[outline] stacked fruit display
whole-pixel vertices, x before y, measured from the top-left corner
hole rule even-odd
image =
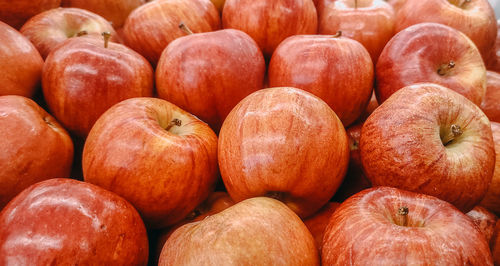
[[[86,0],[0,0],[0,265],[408,265],[500,265],[500,114],[500,27],[488,0],[153,0]]]

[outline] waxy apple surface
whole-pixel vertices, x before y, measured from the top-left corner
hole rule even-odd
[[[500,123],[500,73],[492,71],[487,71],[486,80],[486,91],[485,96],[480,106],[480,107],[490,120],[490,121],[494,121]]]
[[[0,21],[2,21],[17,29],[21,28],[21,27],[29,18],[47,10],[59,7],[61,3],[61,0],[14,0],[16,1],[8,0],[0,0]]]
[[[480,205],[497,214],[500,215],[500,123],[495,122],[491,122],[491,128],[493,136],[494,143],[496,156],[495,164],[495,168],[492,180],[490,185],[486,194],[480,203]]]
[[[494,214],[489,211],[485,208],[480,206],[475,206],[472,210],[465,214],[471,218],[485,238],[488,244],[489,243],[494,233],[494,231],[498,217]]]

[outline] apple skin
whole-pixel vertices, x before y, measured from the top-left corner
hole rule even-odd
[[[330,219],[323,239],[322,260],[322,265],[372,265],[374,261],[381,265],[493,265],[492,259],[488,244],[471,219],[448,203],[431,196],[406,191],[388,187],[375,187],[363,191],[351,197],[340,205]],[[401,207],[407,207],[406,226],[402,215],[397,214]]]
[[[183,219],[206,199],[215,186],[217,175],[217,136],[205,123],[174,105],[164,100],[153,98],[136,98],[123,101],[115,105],[102,115],[91,130],[84,146],[82,164],[84,180],[114,192],[128,200],[139,212],[149,228],[160,228],[175,224]],[[180,126],[170,124],[176,119],[181,120]]]
[[[373,63],[367,50],[358,42],[348,38],[325,35],[297,35],[285,39],[276,49],[269,63],[268,73],[270,87],[278,87],[289,86],[305,90],[317,96],[327,103],[335,112],[341,120],[344,126],[348,126],[356,120],[366,108],[373,91],[374,73]]]
[[[398,32],[412,25],[424,22],[433,22],[443,24],[459,30],[470,38],[474,42],[481,54],[485,62],[494,46],[497,34],[497,28],[495,14],[493,9],[487,0],[464,1],[460,0],[406,0],[397,13],[395,29]],[[465,3],[463,7],[459,7],[460,3]],[[443,42],[442,46],[447,46]]]
[[[500,219],[496,224],[495,231],[490,243],[490,247],[492,252],[493,258],[495,265],[500,265]]]
[[[14,0],[16,1],[8,0],[0,0],[0,20],[16,29],[20,29],[23,24],[31,17],[47,10],[59,7],[61,3],[61,0]]]
[[[323,4],[323,11],[318,11],[319,17],[318,34],[335,34],[340,30],[343,36],[359,41],[365,47],[369,53],[373,62],[376,63],[378,58],[384,47],[394,34],[395,14],[393,7],[384,0],[367,0],[363,1],[355,0],[326,0]]]
[[[120,28],[124,25],[125,20],[132,11],[141,5],[146,3],[146,0],[62,0],[61,5],[63,7],[74,7],[88,10],[97,14],[110,21],[115,29]]]
[[[486,82],[486,91],[485,96],[480,106],[480,107],[490,120],[490,121],[499,122],[500,124],[500,103],[499,105],[500,99],[500,73],[492,71],[487,71]]]
[[[259,48],[253,39],[242,31],[229,29],[212,32],[195,34],[178,38],[169,44],[160,57],[155,74],[157,91],[159,97],[168,101],[193,114],[210,125],[215,132],[219,131],[225,118],[236,104],[249,94],[263,88],[264,77],[266,70],[264,58]]]
[[[245,199],[258,196],[268,196],[281,200],[302,218],[307,218],[328,202],[340,185],[346,172],[349,158],[349,151],[346,133],[339,119],[327,104],[312,94],[296,88],[285,87],[281,88],[271,88],[260,90],[246,97],[233,109],[224,122],[219,135],[218,158],[221,175],[228,192],[236,203]]]
[[[497,38],[496,38],[494,47],[491,51],[490,55],[486,60],[485,58],[485,63],[487,67],[488,70],[491,70],[496,72],[500,72],[500,23],[500,19],[498,19],[497,22]]]
[[[437,84],[423,83],[405,87],[395,93],[374,111],[363,124],[360,142],[361,158],[365,174],[374,186],[389,186],[434,196],[451,203],[465,213],[469,211],[482,200],[491,182],[495,165],[495,150],[489,120],[477,106],[458,93]],[[463,133],[453,136],[451,127],[458,127]]]
[[[106,48],[103,40],[85,37],[69,39],[47,57],[43,70],[42,79],[42,86],[45,99],[52,114],[71,132],[81,137],[86,137],[95,122],[108,108],[125,99],[142,96],[147,97],[153,96],[153,89],[154,75],[152,67],[142,56],[125,46],[120,44],[110,42]]]
[[[8,25],[0,21],[0,62],[3,62],[0,65],[0,84],[2,84],[0,88],[0,95],[18,95],[28,97],[32,97],[40,85],[42,69],[44,62],[38,51],[28,39],[15,29]]]
[[[0,214],[0,264],[5,265],[13,264],[20,265],[147,265],[148,255],[148,242],[146,230],[144,224],[136,210],[126,201],[115,194],[93,185],[75,180],[62,178],[56,178],[37,183],[29,187],[12,200]]]
[[[497,214],[500,215],[500,123],[495,122],[491,122],[491,127],[495,148],[496,157],[495,164],[495,168],[492,180],[490,185],[486,194],[480,203],[480,205]]]
[[[37,182],[51,178],[60,177],[69,177],[73,159],[73,144],[69,135],[54,118],[29,98],[13,95],[0,96],[0,145],[1,149],[0,154],[0,210],[13,198],[24,189]]]
[[[408,0],[387,0],[386,2],[390,4],[393,8],[396,14],[398,13],[401,8],[406,2]]]
[[[211,1],[217,9],[218,10],[221,15],[222,13],[222,12],[225,2],[225,0],[211,0]]]
[[[132,11],[125,22],[123,29],[123,35],[125,43],[130,47],[145,57],[155,67],[163,51],[168,44],[175,39],[186,34],[177,26],[182,22],[190,28],[194,33],[214,31],[220,29],[221,25],[219,13],[213,4],[208,0],[159,0],[146,3]]]
[[[318,248],[318,252],[321,254],[322,243],[325,230],[328,224],[329,220],[331,216],[340,205],[340,203],[336,202],[329,202],[320,209],[317,213],[310,217],[304,220],[304,223],[308,229],[311,233],[315,240],[316,246]]]
[[[114,42],[120,42],[115,31],[109,22],[100,16],[89,11],[77,8],[56,8],[41,13],[29,19],[19,31],[28,38],[34,45],[45,60],[48,54],[60,44],[69,38],[77,36],[78,32],[86,31],[88,35],[100,37],[102,32],[110,32],[112,36],[110,40]]]
[[[281,202],[267,197],[258,197],[245,200],[217,214],[208,217],[201,221],[187,224],[176,230],[166,242],[161,253],[159,265],[289,265],[319,265],[319,257],[312,235],[297,215]]]
[[[463,95],[477,105],[480,105],[484,97],[486,89],[486,69],[480,54],[471,40],[462,33],[450,27],[435,23],[423,23],[409,27],[398,33],[391,39],[382,52],[376,65],[376,93],[378,102],[381,103],[396,91],[403,87],[416,83],[427,82],[436,83],[451,89]],[[453,61],[454,67],[450,69],[445,66]],[[441,74],[437,73],[441,70]]]
[[[222,15],[222,20],[223,28],[234,28],[245,32],[255,40],[261,49],[266,58],[270,58],[274,50],[283,40],[292,35],[313,34],[317,34],[318,20],[316,10],[312,0],[282,0],[266,1],[244,0],[226,0]]]
[[[475,206],[472,210],[465,214],[471,218],[485,238],[488,244],[493,237],[495,227],[498,217],[494,214],[489,211],[485,208],[480,206]]]

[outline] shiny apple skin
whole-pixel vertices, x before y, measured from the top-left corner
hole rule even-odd
[[[225,118],[236,104],[249,94],[263,88],[264,77],[266,70],[264,58],[259,48],[253,39],[242,31],[229,29],[212,32],[195,34],[179,38],[170,43],[160,57],[155,74],[157,91],[159,97],[168,101],[193,114],[210,125],[214,131],[218,132]]]
[[[480,206],[475,206],[472,210],[465,214],[471,218],[485,238],[488,244],[489,243],[494,233],[495,226],[498,219],[496,215],[492,213],[485,208]]]
[[[349,158],[348,142],[345,130],[337,116],[325,102],[308,92],[295,88],[284,87],[264,89],[247,96],[233,109],[224,122],[219,135],[218,158],[221,175],[228,192],[235,202],[258,196],[270,196],[282,201],[303,218],[310,216],[328,202],[340,185],[346,172]]]
[[[130,47],[145,57],[155,67],[163,51],[167,45],[175,39],[187,35],[178,26],[182,22],[189,27],[192,32],[196,33],[214,31],[221,28],[220,16],[217,10],[210,0],[160,0],[146,3],[132,11],[126,21],[123,30],[123,35],[125,43]]]
[[[325,230],[328,224],[330,218],[341,203],[335,202],[329,202],[320,209],[317,213],[310,217],[304,220],[304,223],[308,229],[311,233],[315,240],[316,246],[318,248],[318,252],[321,254],[322,243]]]
[[[64,43],[47,58],[42,72],[42,86],[45,99],[52,114],[63,124],[65,128],[79,136],[86,137],[96,120],[108,109],[115,104],[126,99],[136,97],[149,97],[153,95],[154,72],[151,66],[142,56],[123,45],[110,42],[105,49],[103,40],[92,38],[79,37],[68,40]]]
[[[32,42],[45,60],[50,52],[67,39],[74,37],[81,31],[85,31],[90,35],[96,35],[100,37],[102,32],[111,32],[111,41],[116,42],[120,42],[115,31],[109,22],[100,16],[89,11],[77,8],[56,8],[39,14],[29,19],[19,31]]]
[[[0,95],[18,95],[28,97],[32,97],[36,91],[40,86],[43,63],[44,62],[38,51],[28,39],[15,29],[8,25],[0,21],[0,63],[0,74]]]
[[[147,265],[148,255],[148,243],[146,230],[144,224],[136,210],[126,201],[115,194],[93,185],[70,179],[56,178],[34,184],[17,196],[0,214],[0,264],[7,265]]]
[[[365,47],[369,53],[373,62],[376,63],[378,58],[384,47],[394,34],[395,16],[393,7],[384,0],[326,0],[323,5],[324,11],[318,12],[321,16],[317,17],[319,21],[318,34],[335,34],[341,30],[343,36],[359,41]]]
[[[215,186],[217,175],[217,136],[205,123],[174,105],[164,100],[153,98],[136,98],[126,100],[114,106],[101,116],[92,129],[85,143],[82,161],[84,180],[114,192],[128,200],[139,212],[149,228],[160,228],[177,223],[184,218],[206,199]],[[173,119],[181,119],[181,126],[173,126],[170,130],[166,130]]]
[[[497,28],[495,14],[493,9],[487,0],[477,0],[471,1],[465,4],[465,8],[461,8],[452,3],[465,2],[460,0],[407,0],[401,7],[397,14],[395,27],[396,33],[412,25],[424,22],[433,22],[443,24],[459,30],[470,38],[474,42],[481,54],[483,59],[486,60],[494,46],[497,34]]]
[[[500,73],[492,71],[487,71],[486,80],[486,91],[485,96],[480,106],[480,107],[490,120],[490,121],[494,121],[500,123]]]
[[[289,86],[305,90],[317,96],[327,103],[335,112],[341,120],[344,126],[348,126],[358,118],[367,106],[373,90],[374,70],[370,56],[366,49],[357,41],[345,37],[335,38],[325,35],[300,35],[287,38],[276,49],[269,63],[268,73],[270,87],[278,87]]]
[[[8,24],[16,29],[20,29],[21,27],[29,18],[47,10],[59,7],[62,0],[14,0],[16,1],[8,0],[0,0],[0,21],[4,22]]]
[[[374,186],[389,186],[434,196],[451,203],[464,212],[470,211],[484,196],[491,182],[495,165],[495,150],[489,120],[477,106],[459,94],[440,85],[424,83],[405,87],[394,94],[371,114],[363,125],[360,142],[361,158],[365,174]],[[445,146],[442,139],[451,134],[451,125],[459,125],[463,133]]]
[[[56,177],[69,177],[72,165],[74,148],[72,140],[68,134],[55,119],[32,100],[22,96],[9,95],[0,97],[0,142],[0,195],[0,210],[13,198],[24,189],[37,182]]]
[[[270,58],[274,50],[283,40],[292,35],[313,34],[317,34],[318,21],[316,9],[312,0],[282,0],[266,1],[244,0],[226,0],[222,15],[222,20],[223,28],[234,28],[246,32],[256,41],[266,58]]]
[[[348,199],[340,205],[330,219],[323,239],[322,260],[322,265],[373,265],[375,261],[377,265],[493,265],[491,254],[487,242],[471,220],[464,214],[448,203],[431,196],[406,191],[388,187],[377,187],[365,190]],[[407,226],[403,226],[403,218],[397,213],[400,207],[408,207]]]
[[[281,202],[270,198],[258,197],[245,200],[217,214],[208,217],[201,221],[184,225],[175,231],[165,244],[162,250],[159,263],[160,266],[167,265],[319,265],[319,258],[312,235],[297,215]]]
[[[480,205],[497,214],[500,215],[500,123],[495,122],[491,122],[491,128],[493,136],[495,150],[496,156],[495,164],[495,168],[492,180],[490,185],[486,194],[480,203]]]
[[[62,0],[61,5],[63,7],[74,7],[88,10],[97,14],[101,16],[111,22],[114,28],[121,28],[124,24],[125,21],[128,16],[133,10],[141,5],[146,3],[146,0]]]
[[[403,87],[417,83],[426,82],[436,83],[451,89],[463,95],[477,105],[480,105],[484,97],[486,89],[486,69],[480,54],[472,41],[463,34],[456,30],[447,26],[434,23],[422,23],[408,28],[398,33],[391,39],[382,52],[376,65],[376,93],[378,102],[381,103],[396,91]],[[456,66],[442,76],[437,72],[441,65],[449,63],[452,60]]]

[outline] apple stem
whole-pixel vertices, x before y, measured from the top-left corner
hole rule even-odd
[[[167,132],[168,131],[174,126],[180,126],[182,125],[182,121],[179,119],[176,118],[172,120],[166,128]]]
[[[194,34],[189,28],[188,26],[183,23],[185,22],[180,22],[179,26],[178,27],[187,34],[190,35]]]
[[[409,211],[408,207],[404,206],[403,206],[398,209],[398,216],[399,214],[402,218],[402,226],[408,226],[408,215]]]
[[[357,9],[358,3],[358,1],[356,0],[354,0],[354,9]]]
[[[88,34],[89,33],[85,30],[83,30],[79,32],[75,35],[78,37],[83,36]]]
[[[447,62],[449,63],[443,64],[438,68],[437,73],[442,76],[443,76],[448,73],[448,71],[454,68],[455,66],[455,62],[451,60],[451,61]]]
[[[445,146],[452,142],[454,140],[458,137],[463,134],[463,132],[460,126],[455,124],[452,124],[450,128],[451,130],[449,133],[442,141],[444,145]]]
[[[111,33],[109,32],[102,32],[101,36],[102,35],[104,39],[104,47],[107,48],[108,48],[108,43],[111,36]]]
[[[337,31],[338,32],[334,35],[332,35],[332,38],[338,38],[342,36],[342,31],[341,30]]]

